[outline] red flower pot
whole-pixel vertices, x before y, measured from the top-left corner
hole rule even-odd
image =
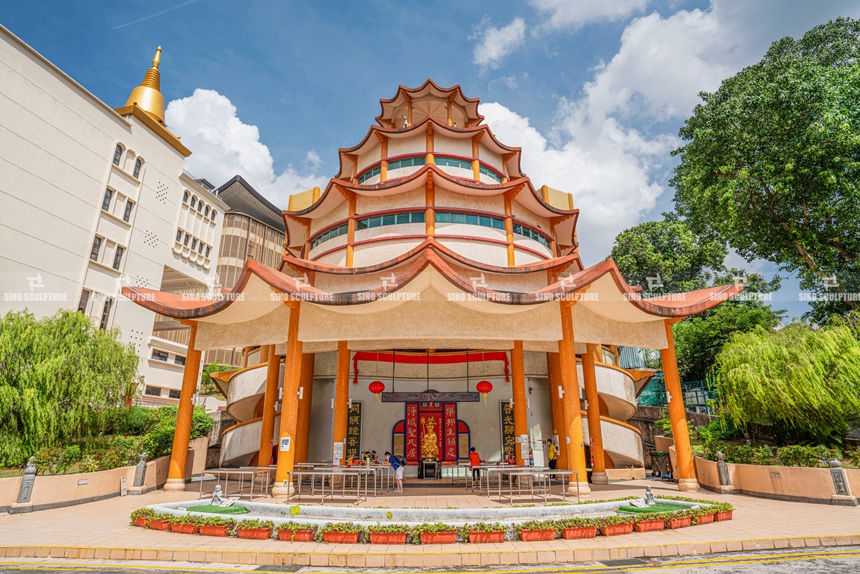
[[[149,528],[154,530],[167,531],[169,528],[169,520],[149,520]]]
[[[574,527],[564,528],[562,531],[562,538],[567,539],[594,538],[597,533],[597,526],[592,526],[590,527]]]
[[[405,544],[406,542],[407,533],[403,532],[399,533],[369,532],[370,544]]]
[[[716,513],[714,517],[715,521],[720,521],[731,520],[732,518],[733,511],[729,511]]]
[[[601,535],[606,536],[620,535],[632,533],[633,529],[633,523],[629,523],[625,524],[609,524],[605,525],[600,529]]]
[[[505,535],[505,531],[486,531],[482,532],[469,532],[469,543],[499,543],[504,542]]]
[[[710,523],[714,522],[715,518],[715,514],[711,513],[713,514],[709,514],[698,516],[697,519],[697,523],[698,525]]]
[[[660,531],[664,530],[665,522],[663,519],[656,519],[654,520],[642,520],[634,524],[634,530],[637,532]]]
[[[171,532],[183,534],[197,534],[199,530],[198,525],[194,524],[171,524],[170,528]]]
[[[313,530],[298,530],[294,531],[286,530],[278,530],[278,539],[283,541],[306,542],[312,541],[313,537]]]
[[[135,526],[145,528],[147,527],[147,521],[148,519],[144,517],[137,517],[139,518],[135,518],[134,523]]]
[[[556,536],[556,530],[522,530],[520,534],[520,539],[523,541],[543,541],[554,540]]]
[[[358,541],[359,533],[355,532],[325,532],[323,535],[323,540],[328,543],[339,543],[356,544]]]
[[[451,532],[445,532],[423,533],[420,534],[420,539],[422,544],[451,544],[456,543],[457,533],[453,531]]]
[[[225,537],[229,536],[232,527],[224,525],[200,525],[200,534],[206,536]]]
[[[691,516],[680,518],[674,518],[666,520],[666,527],[669,529],[675,529],[685,527],[689,527],[691,524]]]
[[[267,539],[271,537],[272,529],[270,528],[254,528],[250,529],[240,528],[238,530],[238,537],[245,539]]]

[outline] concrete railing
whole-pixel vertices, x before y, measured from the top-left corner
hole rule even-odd
[[[697,456],[695,460],[697,479],[701,487],[715,492],[744,494],[758,497],[782,500],[852,506],[858,506],[856,495],[860,492],[860,469],[844,469],[834,464],[829,468],[814,468],[737,464],[711,461]]]

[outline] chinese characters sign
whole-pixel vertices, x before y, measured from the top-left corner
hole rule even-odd
[[[353,401],[348,413],[346,443],[346,459],[361,459],[361,430],[362,402]]]
[[[514,412],[509,401],[500,401],[501,427],[502,451],[505,459],[515,457],[516,438],[514,420]]]

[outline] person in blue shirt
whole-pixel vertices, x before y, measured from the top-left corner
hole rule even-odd
[[[403,492],[403,484],[404,468],[397,456],[393,455],[389,452],[385,452],[385,456],[387,457],[387,463],[390,464],[395,471],[395,476],[396,480],[397,488],[394,492]]]

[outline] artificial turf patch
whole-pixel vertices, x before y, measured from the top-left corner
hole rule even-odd
[[[657,504],[642,508],[627,505],[618,507],[618,511],[620,512],[641,514],[644,513],[649,513],[670,512],[688,509],[688,507],[682,505],[662,503],[655,503]]]
[[[187,508],[189,512],[211,513],[232,515],[245,514],[249,512],[249,510],[242,506],[238,506],[222,507],[209,504],[205,505],[200,505]]]

